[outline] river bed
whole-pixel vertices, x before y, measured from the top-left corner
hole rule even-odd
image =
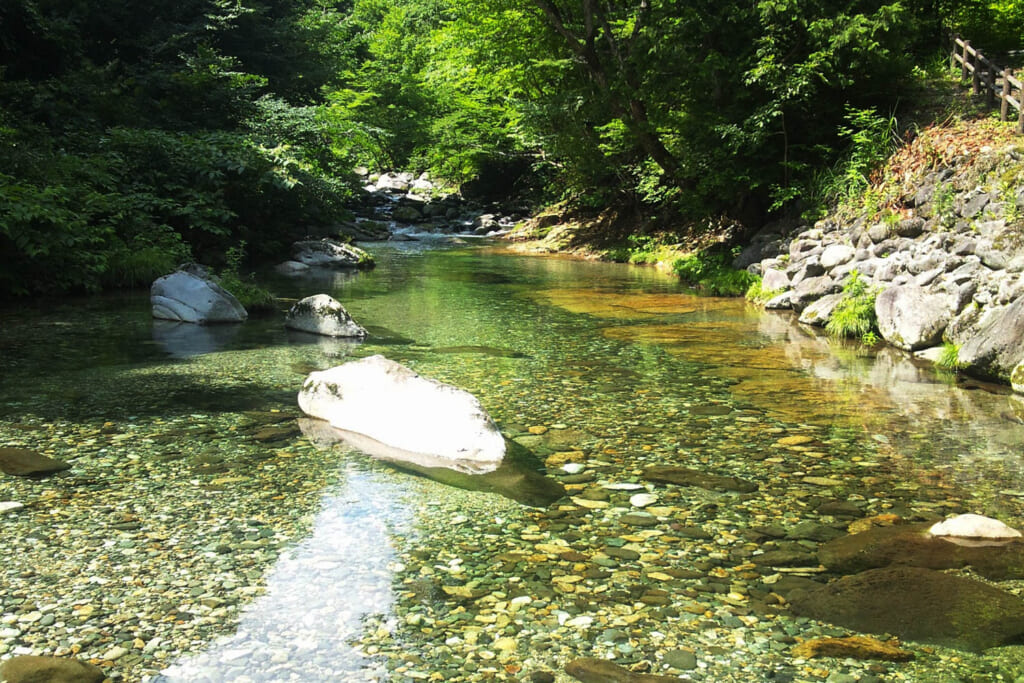
[[[971,511],[1024,527],[1024,403],[996,387],[955,380],[894,351],[831,341],[783,316],[736,300],[695,297],[654,269],[526,256],[440,243],[379,245],[375,271],[264,280],[287,301],[323,291],[337,298],[372,335],[361,345],[286,332],[278,315],[235,326],[174,326],[151,321],[146,292],[0,310],[0,447],[29,448],[72,463],[69,471],[44,479],[0,477],[0,499],[25,505],[0,514],[6,557],[0,570],[0,658],[18,654],[74,655],[98,663],[116,681],[571,681],[563,667],[578,657],[607,658],[634,669],[700,681],[1009,681],[1024,673],[1024,647],[1010,646],[978,654],[907,642],[917,659],[902,663],[796,658],[791,649],[801,639],[852,631],[792,615],[765,589],[782,574],[818,575],[816,561],[780,572],[753,560],[783,543],[812,557],[818,542],[786,533],[805,524],[842,530],[850,520],[818,511],[839,502],[859,518],[887,514],[918,522]],[[327,446],[300,431],[295,396],[307,373],[376,352],[477,395],[505,433],[530,452],[516,466],[565,486],[566,496],[553,501],[532,499],[525,478],[456,486],[388,466],[344,445]],[[757,483],[758,491],[741,493],[651,483],[644,468],[675,464]]]

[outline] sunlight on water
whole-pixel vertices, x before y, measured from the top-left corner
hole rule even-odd
[[[172,683],[302,681],[387,681],[381,667],[350,644],[362,633],[363,621],[368,615],[381,615],[386,623],[394,618],[391,612],[394,601],[392,586],[397,559],[391,542],[393,535],[411,533],[411,516],[401,500],[404,491],[377,476],[348,466],[343,472],[341,484],[327,492],[314,521],[311,536],[280,557],[266,576],[265,592],[241,612],[235,634],[217,641],[203,652],[172,665],[154,680]]]

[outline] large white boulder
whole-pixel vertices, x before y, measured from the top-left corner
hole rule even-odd
[[[473,463],[476,469],[497,468],[505,455],[506,447],[504,437],[476,398],[467,392],[435,380],[422,377],[410,369],[381,355],[377,355],[310,374],[298,396],[299,407],[308,415],[326,420],[334,427],[367,436],[389,446],[411,452],[456,461]]]
[[[293,305],[286,315],[285,326],[291,329],[332,337],[349,337],[362,338],[367,336],[367,331],[355,322],[340,302],[326,294],[317,294],[303,299]]]
[[[152,316],[158,319],[200,324],[226,322],[240,322],[246,320],[248,315],[245,309],[233,295],[218,284],[204,267],[192,264],[156,280],[151,287]]]
[[[929,529],[929,533],[934,536],[940,536],[979,539],[1004,539],[1017,538],[1023,536],[1020,532],[995,519],[975,514],[961,514],[936,523]]]

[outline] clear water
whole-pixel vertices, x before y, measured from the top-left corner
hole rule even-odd
[[[585,545],[614,533],[600,507],[566,539],[540,508],[528,507],[542,461],[552,453],[579,450],[596,482],[637,483],[645,465],[679,464],[758,481],[764,495],[740,500],[702,491],[654,492],[676,525],[702,525],[714,540],[678,550],[638,531],[659,566],[691,567],[740,547],[746,526],[799,523],[820,498],[857,501],[869,513],[934,516],[969,510],[1024,525],[1023,403],[995,387],[953,381],[890,350],[873,351],[828,340],[790,320],[735,300],[695,298],[654,270],[560,259],[513,256],[494,249],[407,243],[379,247],[376,271],[293,278],[263,275],[272,290],[293,299],[324,291],[339,299],[372,334],[362,345],[286,332],[278,315],[235,326],[197,327],[153,323],[146,292],[0,310],[0,446],[32,448],[73,463],[70,472],[44,480],[0,478],[0,501],[21,501],[27,507],[0,517],[9,557],[0,586],[0,655],[82,653],[130,680],[510,680],[537,667],[559,672],[573,654],[659,662],[667,650],[691,647],[703,655],[694,680],[763,680],[764,671],[791,664],[767,643],[770,628],[727,620],[716,602],[703,623],[645,610],[627,644],[599,639],[632,602],[612,599],[619,576],[552,591],[551,577],[494,569],[496,552],[528,552],[531,544]],[[308,372],[376,352],[476,394],[505,432],[534,454],[502,481],[435,480],[392,469],[344,447],[317,449],[295,429],[295,394]],[[949,662],[941,653],[880,674],[926,681]],[[437,589],[463,585],[491,596],[468,602]],[[811,434],[814,444],[794,450],[779,449],[780,437]],[[992,669],[990,660],[963,655],[960,668]],[[517,592],[535,598],[529,610],[506,605]],[[807,477],[837,480],[831,489],[801,482]],[[128,653],[105,659],[118,646]]]

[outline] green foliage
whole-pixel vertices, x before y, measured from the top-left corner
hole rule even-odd
[[[959,360],[959,353],[960,349],[959,345],[949,342],[944,342],[941,354],[936,362],[936,366],[946,371],[955,372],[963,368],[963,364]]]
[[[268,290],[256,284],[254,274],[242,275],[241,269],[245,254],[246,242],[242,240],[239,244],[228,249],[225,254],[226,264],[218,275],[221,286],[236,297],[249,313],[266,313],[276,310],[278,304],[276,296]]]
[[[758,276],[757,279],[749,286],[744,295],[747,300],[759,304],[763,304],[777,296],[785,291],[785,289],[767,290],[763,289],[763,280]]]
[[[335,153],[337,131],[325,125],[320,91],[340,70],[339,61],[352,55],[334,44],[339,8],[313,0],[239,3],[220,0],[182,0],[142,12],[126,3],[83,0],[70,12],[59,3],[12,0],[0,15],[0,149],[5,162],[0,170],[0,296],[141,285],[192,255],[204,262],[217,262],[228,246],[246,238],[264,254],[275,253],[310,224],[329,224],[343,217],[354,187],[350,158]]]
[[[721,250],[706,250],[675,259],[672,265],[673,272],[685,283],[694,287],[702,293],[713,296],[743,296],[754,285],[760,281],[759,277],[746,271],[733,269],[730,265],[734,254]]]
[[[954,205],[957,192],[951,183],[940,183],[935,189],[932,199],[932,205],[934,214],[940,224],[946,227],[952,227],[955,221],[956,217]]]
[[[877,320],[875,309],[876,290],[868,287],[857,271],[852,271],[843,289],[843,297],[835,308],[826,326],[826,331],[830,336],[853,338],[859,338],[866,344],[877,342]]]

